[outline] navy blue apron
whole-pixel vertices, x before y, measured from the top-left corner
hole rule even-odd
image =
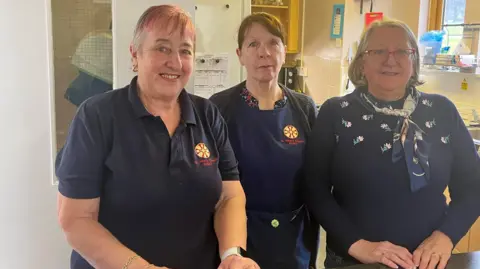
[[[310,254],[304,245],[302,240],[303,226],[303,216],[304,212],[303,207],[298,210],[284,213],[270,213],[251,210],[247,210],[247,226],[248,232],[247,247],[250,257],[258,263],[262,269],[306,269],[309,265]]]
[[[290,102],[283,108],[266,111],[262,111],[248,106],[240,97],[236,113],[229,122],[230,140],[238,160],[241,180],[247,199],[247,227],[248,231],[247,250],[251,258],[255,260],[262,269],[308,269],[311,254],[304,245],[303,236],[303,224],[306,211],[300,196],[300,181],[302,176],[305,142],[305,133],[299,121],[294,117]]]

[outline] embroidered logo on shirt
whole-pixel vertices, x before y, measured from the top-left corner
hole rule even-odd
[[[203,143],[198,143],[195,147],[195,153],[196,153],[198,157],[203,158],[209,158],[210,156],[210,152],[206,145]]]
[[[363,136],[359,136],[353,140],[353,144],[356,145],[364,141],[364,137]]]
[[[342,119],[342,123],[346,128],[350,128],[352,125],[352,123],[344,120],[345,119]]]
[[[422,104],[426,106],[431,107],[433,106],[433,102],[429,101],[431,100],[424,99],[422,102]]]
[[[340,103],[340,106],[343,108],[345,108],[349,106],[349,102],[345,101],[344,101]]]
[[[432,121],[427,121],[425,124],[426,127],[428,128],[432,128],[436,125],[435,120],[434,118]]]
[[[387,125],[389,124],[383,123],[380,127],[387,132],[391,132],[392,131],[390,127]]]
[[[441,137],[441,142],[445,144],[448,144],[450,141],[450,135],[449,135],[445,137]]]
[[[200,165],[207,166],[211,166],[215,163],[217,162],[218,158],[209,158],[211,157],[211,153],[207,146],[203,143],[198,143],[195,147],[195,154],[201,159],[197,161],[195,161],[195,164]]]
[[[339,138],[340,138],[338,134],[335,134],[335,139],[337,144],[339,142]]]
[[[363,115],[362,118],[363,120],[368,121],[373,119],[373,115],[371,114],[369,115]]]
[[[392,148],[392,145],[390,143],[386,143],[382,146],[381,147],[382,153],[384,153]]]
[[[283,133],[286,138],[286,139],[281,140],[281,142],[287,144],[291,145],[295,145],[299,144],[304,143],[304,140],[297,138],[299,137],[299,133],[298,129],[295,126],[291,125],[286,125],[283,129]]]

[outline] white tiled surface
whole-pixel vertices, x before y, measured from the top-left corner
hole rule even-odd
[[[430,70],[422,71],[421,79],[427,83],[419,87],[420,90],[429,93],[435,93],[443,95],[450,99],[455,105],[466,122],[472,120],[472,115],[471,110],[474,109],[480,114],[480,75],[460,73],[450,73]],[[468,90],[462,90],[461,85],[464,78],[468,85]]]

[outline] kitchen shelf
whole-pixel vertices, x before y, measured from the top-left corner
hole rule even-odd
[[[290,7],[283,5],[251,5],[252,8],[264,8],[281,9],[287,9]]]
[[[300,35],[302,32],[302,27],[301,20],[303,20],[303,16],[300,12],[301,6],[305,0],[283,0],[281,5],[269,4],[265,4],[271,2],[267,1],[251,1],[257,3],[263,3],[261,4],[251,4],[251,13],[263,12],[267,12],[272,15],[279,19],[283,25],[285,29],[285,42],[284,42],[287,47],[287,54],[295,54],[300,52],[301,43],[300,40]]]

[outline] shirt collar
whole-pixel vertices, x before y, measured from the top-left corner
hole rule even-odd
[[[129,86],[128,94],[128,98],[131,104],[136,117],[140,118],[148,116],[152,116],[146,109],[140,98],[138,94],[137,79],[136,75],[132,80]],[[196,125],[196,120],[194,107],[193,102],[189,96],[185,89],[182,89],[178,98],[180,104],[181,110],[181,118],[184,123]]]

